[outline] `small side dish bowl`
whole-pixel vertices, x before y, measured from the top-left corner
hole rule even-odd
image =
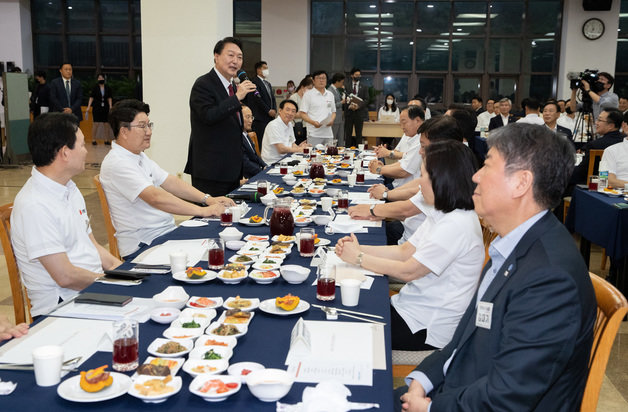
[[[150,311],[150,318],[154,321],[161,324],[166,324],[170,323],[179,317],[181,312],[179,309],[171,307],[158,307]]]
[[[237,240],[229,240],[231,241],[227,241],[225,244],[228,249],[236,251],[242,248],[246,243],[245,241]]]
[[[308,268],[297,265],[285,265],[280,267],[280,272],[282,276],[288,283],[293,284],[299,284],[304,282],[308,277],[310,273],[310,269]]]
[[[284,370],[283,369],[267,369],[253,370],[250,374],[246,375],[245,380],[252,394],[260,400],[264,402],[274,402],[279,400],[285,396],[290,390],[294,382],[294,377]]]

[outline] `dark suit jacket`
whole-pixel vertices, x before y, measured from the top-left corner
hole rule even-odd
[[[489,126],[489,131],[490,131],[496,128],[504,126],[501,116],[501,114],[499,114],[490,119]],[[515,117],[511,114],[509,114],[508,120],[508,124],[516,122],[516,121]]]
[[[196,178],[225,182],[236,182],[241,178],[243,158],[242,145],[242,125],[237,114],[241,115],[241,105],[236,95],[229,96],[214,68],[210,72],[198,78],[192,88],[190,96],[190,113],[191,131],[188,154],[188,159],[184,171]]]
[[[268,115],[268,112],[272,109],[277,110],[277,104],[271,84],[270,86],[272,94],[269,94],[262,80],[257,75],[251,80],[256,86],[259,93],[260,97],[255,96],[254,93],[249,93],[245,99],[245,104],[250,107],[254,117],[254,123],[262,123],[265,125],[275,118]]]
[[[625,136],[620,131],[612,131],[597,139],[591,141],[581,148],[585,154],[581,162],[574,170],[570,184],[586,184],[589,160],[589,150],[603,150],[612,145],[622,142]],[[594,168],[594,175],[598,170],[597,164]]]
[[[50,111],[57,112],[62,112],[64,108],[70,107],[72,109],[72,113],[80,120],[82,120],[82,113],[81,109],[83,94],[81,84],[78,80],[72,78],[70,82],[70,104],[69,106],[65,86],[65,82],[63,77],[53,79],[50,83],[50,105],[51,103]]]
[[[254,176],[263,170],[263,168],[267,166],[265,162],[258,156],[253,143],[248,136],[243,133],[242,136],[243,160],[243,176],[246,178],[250,178]]]
[[[556,125],[556,132],[565,136],[570,140],[573,141],[573,135],[571,130],[565,127],[558,125]]]
[[[368,87],[364,85],[363,81],[360,81],[357,96],[362,99],[358,109],[354,111],[348,109],[348,105],[345,105],[345,118],[358,118],[364,120],[368,120],[368,110],[367,105],[369,100]],[[348,95],[353,94],[353,83],[351,79],[345,84],[345,93]]]
[[[475,295],[462,318],[450,343],[424,360],[416,369],[426,374],[434,385],[434,389],[429,395],[432,399],[431,411],[483,411],[493,410],[516,411],[579,411],[583,391],[588,373],[588,365],[597,307],[593,288],[584,262],[567,230],[549,211],[528,230],[501,268],[481,299],[493,305],[490,329],[476,327]],[[443,365],[455,350],[455,355],[444,377]]]

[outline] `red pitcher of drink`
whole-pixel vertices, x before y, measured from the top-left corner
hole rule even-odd
[[[269,222],[271,236],[280,235],[292,236],[294,231],[294,221],[291,209],[292,198],[290,197],[283,198],[274,200],[272,204],[266,207],[264,214],[264,219]],[[271,208],[273,211],[269,221],[268,219],[268,213]]]

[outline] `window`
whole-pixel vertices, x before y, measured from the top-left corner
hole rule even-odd
[[[616,56],[615,81],[612,91],[622,97],[628,97],[628,60],[624,57],[628,55],[628,0],[621,0],[619,19],[618,38]],[[583,71],[586,68],[582,68]]]
[[[234,37],[239,38],[242,42],[244,59],[242,69],[247,72],[249,78],[253,78],[256,74],[254,67],[255,63],[262,60],[261,51],[261,0],[233,0],[233,20],[234,18],[233,29]]]

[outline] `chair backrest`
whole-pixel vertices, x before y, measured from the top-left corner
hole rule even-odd
[[[103,215],[109,243],[109,250],[112,255],[120,260],[120,256],[116,237],[115,236],[115,229],[112,223],[109,206],[101,183],[99,178],[99,174],[93,177],[93,181],[96,187],[98,194]]]
[[[260,156],[260,149],[257,134],[254,132],[248,132],[248,135],[251,139],[254,144],[257,155]]]
[[[628,303],[625,297],[611,284],[595,274],[590,273],[590,277],[595,290],[597,302],[597,317],[594,329],[594,339],[591,351],[588,376],[581,406],[581,412],[592,412],[596,411],[601,386],[612,347],[621,322],[628,312]]]
[[[587,179],[586,183],[588,184],[590,176],[594,174],[594,172],[599,170],[599,161],[600,161],[604,151],[603,149],[593,149],[589,151],[589,161],[587,175]]]
[[[480,217],[480,222],[482,229],[483,242],[485,249],[485,258],[484,265],[488,262],[489,258],[488,250],[491,242],[496,238],[498,234],[491,229],[486,222],[485,222]]]
[[[30,301],[26,292],[23,287],[20,276],[11,242],[10,233],[10,219],[13,203],[11,203],[0,206],[0,239],[6,260],[11,289],[16,323],[23,323],[21,322],[31,323],[32,319],[30,313]]]

